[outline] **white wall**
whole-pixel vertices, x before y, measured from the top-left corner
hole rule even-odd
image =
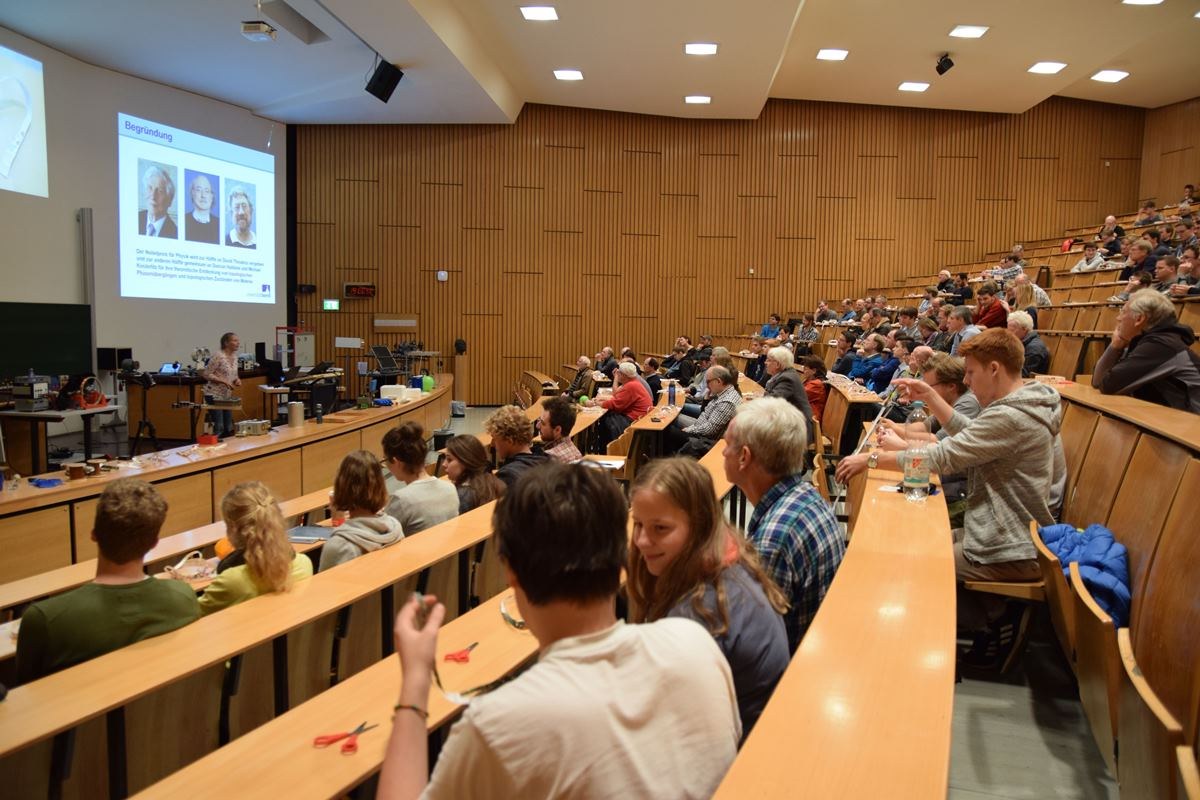
[[[49,199],[0,191],[0,300],[19,302],[87,303],[86,278],[81,258],[76,212],[85,206],[93,209],[96,291],[96,346],[129,346],[144,367],[187,357],[195,346],[206,346],[215,351],[221,334],[229,329],[239,333],[245,351],[253,354],[253,342],[264,341],[273,349],[274,326],[286,324],[286,292],[278,291],[275,305],[227,304],[118,298],[117,185],[117,113],[123,112],[274,154],[276,161],[276,287],[286,285],[286,127],[252,115],[247,110],[163,85],[92,66],[0,27],[0,44],[44,62],[49,186]]]

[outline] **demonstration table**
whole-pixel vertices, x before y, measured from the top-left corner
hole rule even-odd
[[[29,412],[9,411],[0,411],[0,420],[16,420],[28,423],[30,436],[27,460],[19,449],[15,451],[11,443],[8,449],[7,456],[10,464],[22,474],[29,475],[37,475],[45,471],[48,461],[46,425],[52,422],[62,422],[69,418],[77,417],[82,419],[84,440],[84,459],[92,458],[92,417],[97,415],[117,413],[122,406],[111,405],[97,408]]]

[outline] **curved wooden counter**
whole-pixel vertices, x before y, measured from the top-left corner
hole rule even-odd
[[[862,504],[847,553],[817,615],[758,722],[717,791],[717,798],[752,797],[924,798],[945,797],[948,782],[955,661],[955,585],[951,535],[943,495],[931,496],[924,505],[909,504],[902,494],[879,490],[902,479],[899,472],[872,470],[867,477]]]
[[[98,496],[110,481],[133,475],[156,484],[170,505],[162,536],[200,527],[219,518],[219,502],[229,487],[246,480],[262,480],[281,498],[295,497],[331,485],[340,459],[353,450],[363,448],[381,455],[380,442],[385,432],[404,418],[420,421],[428,433],[448,419],[453,387],[452,375],[438,375],[434,391],[408,404],[362,410],[351,409],[326,416],[322,425],[308,419],[302,428],[279,427],[264,436],[227,439],[216,448],[185,447],[162,451],[154,461],[141,457],[141,467],[123,461],[119,470],[63,484],[50,489],[39,489],[24,481],[18,490],[0,492],[0,548],[8,555],[0,564],[0,582],[11,581],[94,557],[96,550],[89,536]],[[64,477],[60,471],[45,477]]]

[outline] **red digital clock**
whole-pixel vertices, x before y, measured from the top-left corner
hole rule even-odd
[[[377,293],[376,285],[372,283],[344,283],[344,297],[348,299],[366,299],[375,298]]]

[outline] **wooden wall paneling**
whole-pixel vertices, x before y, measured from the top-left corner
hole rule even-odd
[[[161,482],[154,484],[168,505],[168,513],[158,534],[160,538],[193,529],[210,523],[220,518],[219,512],[220,496],[213,503],[211,475],[204,473]],[[74,561],[77,562],[97,557],[98,552],[97,544],[91,539],[99,498],[91,498],[72,503],[72,512],[75,543]]]
[[[69,505],[64,505],[0,519],[0,547],[6,555],[0,562],[0,583],[19,579],[71,564],[71,526]]]
[[[1138,193],[1141,199],[1154,199],[1161,205],[1177,202],[1182,195],[1182,186],[1187,183],[1200,185],[1200,127],[1195,123],[1200,117],[1200,96],[1183,102],[1145,112],[1144,131],[1142,139],[1141,162],[1142,166]]]
[[[610,342],[663,350],[678,332],[738,333],[773,309],[784,313],[931,272],[943,264],[969,262],[1020,239],[1062,233],[1052,228],[1131,206],[1145,115],[1143,111],[1054,98],[1019,116],[771,100],[756,121],[686,120],[529,104],[513,126],[311,126],[298,129],[298,279],[319,285],[318,295],[300,298],[300,318],[318,330],[318,356],[331,357],[334,335],[362,336],[368,343],[398,338],[370,334],[374,312],[420,312],[425,346],[448,352],[458,335],[468,339],[477,375],[470,402],[505,402],[514,375],[500,375],[501,356],[539,359],[544,370]],[[320,297],[339,294],[345,276],[377,276],[379,300],[330,315],[319,311]],[[447,284],[434,280],[438,268],[451,273]],[[1049,174],[1032,162],[1054,163]]]
[[[301,453],[295,450],[258,458],[214,470],[212,476],[213,520],[220,517],[220,501],[228,490],[238,483],[254,480],[261,481],[280,499],[297,497],[303,493],[301,489]]]

